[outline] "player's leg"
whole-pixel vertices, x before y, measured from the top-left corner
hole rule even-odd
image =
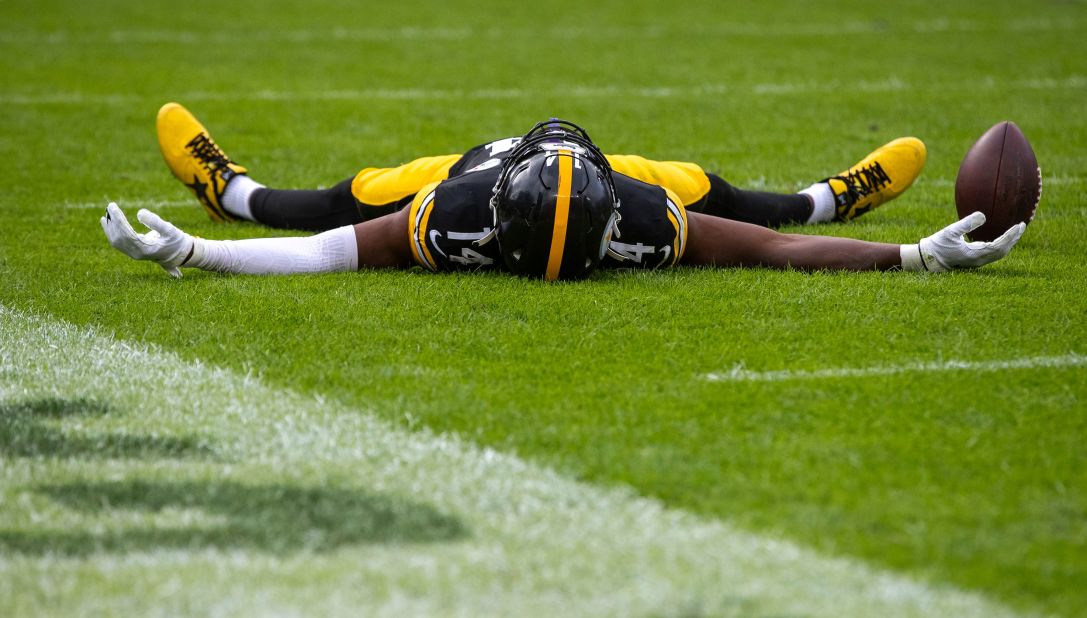
[[[808,222],[813,210],[813,202],[809,197],[799,194],[780,194],[740,190],[714,174],[708,174],[697,164],[678,161],[657,161],[634,155],[606,155],[615,171],[648,183],[665,187],[677,196],[687,210],[769,227]]]
[[[839,174],[816,183],[800,192],[812,198],[814,208],[811,222],[848,221],[866,213],[897,197],[910,187],[920,174],[926,161],[927,154],[925,146],[918,138],[904,137],[892,141],[874,150],[857,163]]]
[[[350,192],[364,221],[370,220],[399,210],[410,204],[413,197],[427,185],[447,179],[451,168],[463,157],[459,154],[421,157],[399,166],[386,168],[366,168],[357,173],[350,185]]]
[[[236,213],[241,217],[273,228],[322,231],[359,223],[364,220],[351,192],[351,177],[329,188],[318,190],[297,190],[271,189],[258,185],[247,195],[235,193],[249,178],[228,184],[223,200],[225,209]]]
[[[924,166],[926,155],[924,144],[916,138],[908,137],[895,140],[875,150],[859,162],[841,173],[816,183],[796,194],[781,194],[739,189],[715,174],[707,174],[696,164],[683,162],[655,161],[632,155],[607,155],[616,171],[649,183],[665,186],[677,194],[688,210],[767,227],[776,227],[789,224],[811,224],[835,221],[844,222],[866,213],[901,194],[915,181]]]
[[[248,176],[238,175],[229,182],[222,199],[225,210],[242,218],[258,222],[271,227],[320,231],[371,220],[400,210],[426,185],[446,178],[451,167],[461,155],[447,155],[420,158],[399,166],[390,168],[368,168],[328,189],[320,190],[297,190],[269,189],[251,180]]]
[[[289,190],[268,188],[249,177],[247,170],[233,162],[214,141],[204,126],[180,104],[168,103],[160,109],[157,121],[157,133],[163,155],[173,174],[193,192],[212,220],[223,222],[247,220],[278,228],[324,231],[369,220],[395,211],[422,186],[444,178],[459,156],[427,157],[393,168],[368,168],[328,189],[316,190]]]
[[[839,174],[817,182],[797,194],[787,195],[742,190],[734,187],[715,175],[709,173],[710,188],[704,201],[692,206],[690,210],[769,227],[791,224],[810,224],[830,222],[845,222],[871,211],[901,194],[916,180],[923,168],[926,158],[925,145],[917,138],[907,137],[895,140],[878,148],[856,164]]]
[[[184,106],[170,102],[160,109],[156,122],[159,145],[165,160],[172,173],[193,192],[209,216],[215,221],[228,222],[243,220],[255,221],[273,227],[322,231],[356,223],[362,220],[351,193],[351,178],[329,189],[314,191],[289,191],[269,189],[249,177],[246,169],[232,161],[214,141],[204,126]]]
[[[321,231],[375,219],[399,210],[409,203],[412,197],[426,185],[447,178],[451,166],[459,159],[460,155],[421,157],[400,166],[389,168],[368,168],[328,189],[320,190],[296,190],[270,189],[262,186],[245,176],[239,175],[229,183],[223,196],[223,205],[226,210],[239,216],[271,227]]]
[[[687,208],[692,211],[771,228],[787,225],[813,223],[814,202],[809,196],[801,193],[793,194],[782,194],[739,189],[715,174],[707,174],[710,184],[710,189],[704,198]]]

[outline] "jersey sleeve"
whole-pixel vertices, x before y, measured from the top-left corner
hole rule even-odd
[[[434,182],[423,187],[416,195],[412,203],[409,214],[409,235],[411,242],[411,250],[416,263],[434,272],[439,270],[438,262],[434,258],[435,252],[428,243],[428,234],[431,215],[433,211],[435,195],[439,182]]]
[[[674,233],[672,240],[672,255],[666,264],[662,262],[661,266],[673,266],[677,265],[685,253],[687,237],[688,224],[686,210],[683,203],[679,199],[671,190],[665,188],[666,195],[665,212]]]
[[[620,194],[620,219],[617,225],[618,234],[613,236],[608,245],[608,250],[603,265],[610,268],[649,269],[674,266],[681,260],[686,249],[687,233],[687,211],[675,193],[665,188],[618,177],[617,188]]]
[[[479,199],[467,182],[454,180],[429,184],[416,195],[410,208],[408,230],[413,257],[418,264],[434,272],[476,270],[496,267],[499,256],[497,242],[493,240],[490,210],[485,201]]]

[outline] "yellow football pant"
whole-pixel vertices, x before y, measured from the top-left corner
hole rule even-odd
[[[357,174],[352,183],[352,193],[361,206],[386,206],[414,195],[426,185],[446,179],[450,169],[463,155],[446,155],[419,158],[399,166],[388,168],[365,168]],[[636,155],[605,155],[615,171],[647,183],[661,186],[676,196],[685,207],[703,198],[710,191],[710,182],[702,168],[694,163],[675,161],[655,161]]]

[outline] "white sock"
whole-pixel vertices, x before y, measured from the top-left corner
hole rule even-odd
[[[824,182],[818,182],[799,192],[810,197],[813,203],[813,209],[812,213],[806,222],[808,224],[829,222],[833,220],[836,214],[836,207],[834,195],[828,183]]]
[[[248,175],[241,174],[233,177],[227,184],[222,197],[222,204],[225,210],[231,214],[255,222],[249,203],[249,198],[254,191],[265,186],[251,179]]]
[[[230,241],[218,241],[195,238],[191,256],[184,265],[213,271],[243,274],[288,274],[354,271],[358,269],[358,254],[356,237],[353,226],[344,226],[312,236],[253,239]]]

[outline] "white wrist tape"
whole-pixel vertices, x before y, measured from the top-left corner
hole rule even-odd
[[[219,272],[245,274],[290,274],[353,271],[358,269],[358,252],[355,234],[352,225],[339,228],[312,236],[241,240],[237,241],[215,241],[196,238],[191,256],[184,266],[193,267]]]
[[[905,271],[918,271],[923,272],[929,270],[921,254],[919,244],[900,245],[901,268]]]

